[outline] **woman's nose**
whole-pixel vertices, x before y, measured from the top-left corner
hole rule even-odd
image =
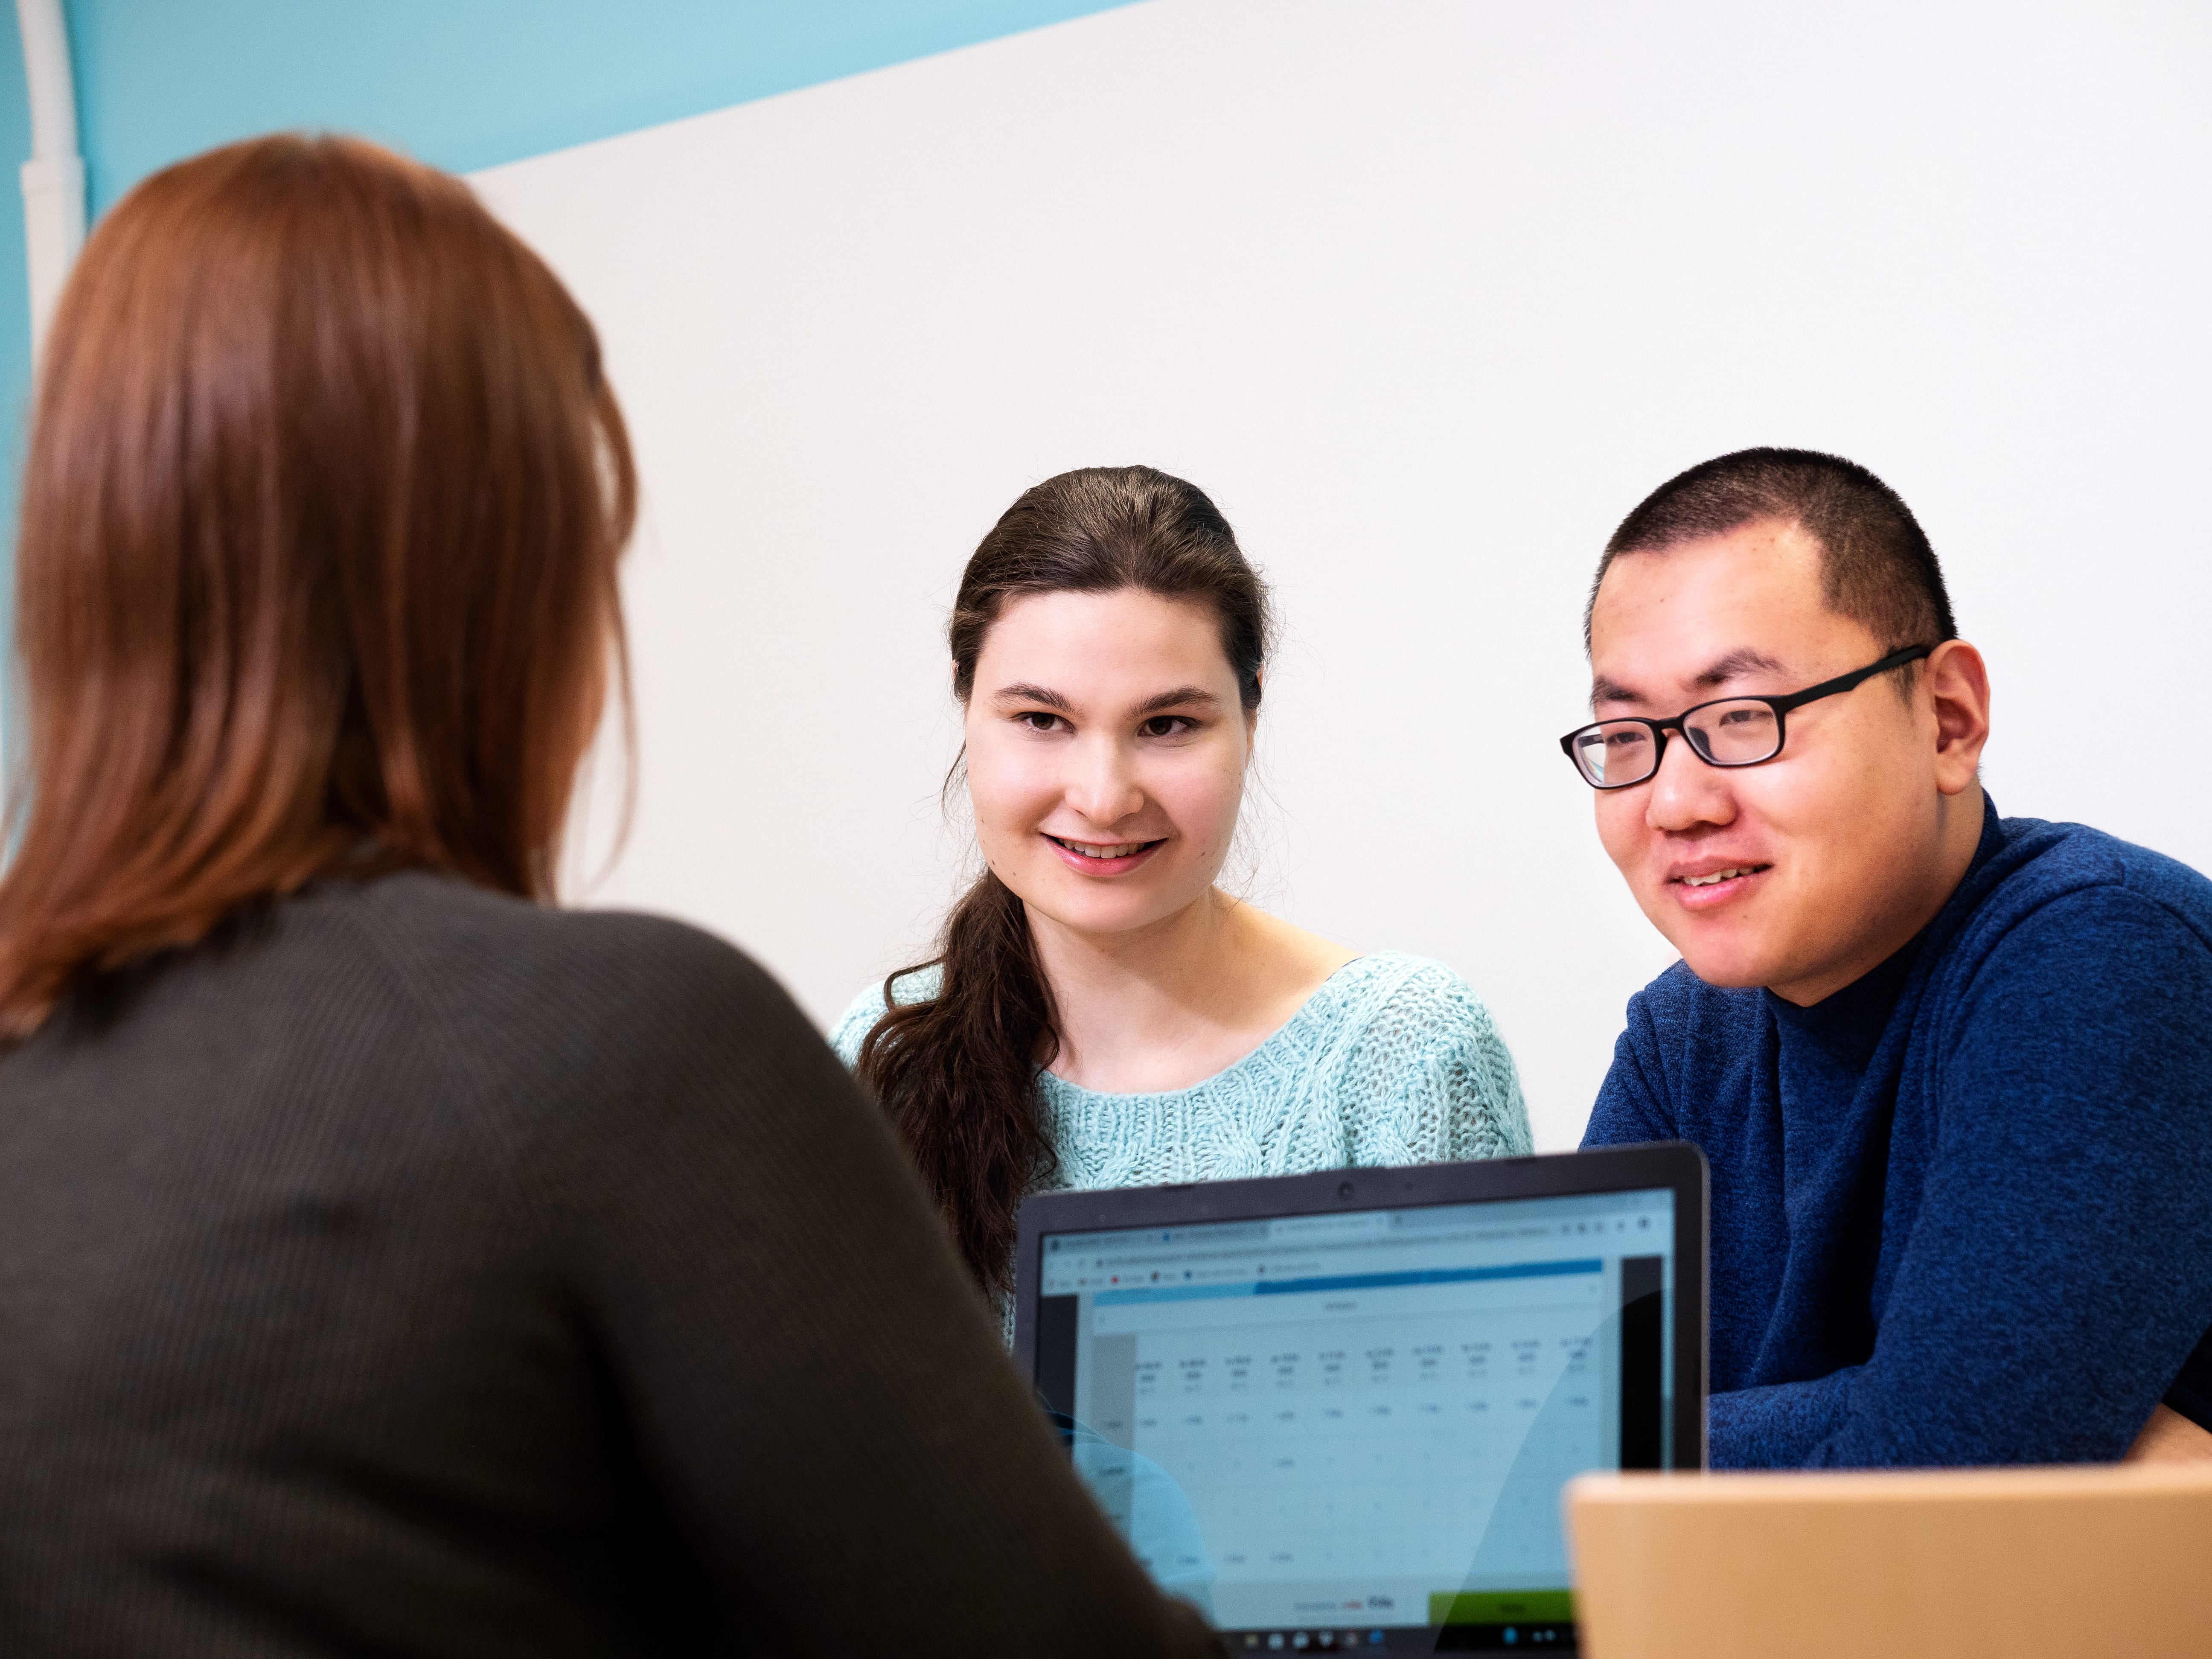
[[[1071,769],[1064,793],[1066,802],[1091,823],[1105,828],[1136,813],[1144,805],[1145,797],[1136,776],[1134,760],[1126,745],[1102,736],[1087,738],[1074,744]]]

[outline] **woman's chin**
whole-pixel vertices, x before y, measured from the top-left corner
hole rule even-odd
[[[1151,883],[1144,889],[1116,883],[1110,884],[1054,872],[1033,887],[1018,890],[1033,916],[1073,934],[1102,939],[1139,933],[1170,920],[1205,895],[1206,891],[1164,893]]]

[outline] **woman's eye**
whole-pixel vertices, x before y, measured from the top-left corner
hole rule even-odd
[[[1024,712],[1016,716],[1017,722],[1033,731],[1045,733],[1053,731],[1061,723],[1061,716],[1049,712],[1038,710]]]
[[[1186,716],[1154,716],[1142,723],[1139,728],[1139,734],[1146,737],[1162,738],[1177,736],[1194,729],[1194,723]]]

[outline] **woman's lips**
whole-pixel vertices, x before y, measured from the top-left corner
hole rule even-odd
[[[1748,863],[1689,875],[1668,877],[1667,884],[1672,895],[1685,909],[1700,911],[1724,905],[1739,897],[1772,868],[1769,864]]]
[[[1093,878],[1118,875],[1137,868],[1165,844],[1164,839],[1142,842],[1094,843],[1076,843],[1048,835],[1044,836],[1065,865],[1082,875]],[[1077,846],[1122,848],[1133,846],[1136,850],[1109,857],[1101,857],[1074,850]]]

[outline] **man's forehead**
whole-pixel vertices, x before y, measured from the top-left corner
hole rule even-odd
[[[1723,532],[1656,549],[1632,550],[1615,556],[1607,568],[1593,606],[1594,623],[1610,611],[1617,617],[1692,600],[1706,606],[1727,599],[1805,608],[1820,608],[1823,560],[1818,541],[1796,524],[1759,519]]]
[[[1619,556],[1607,568],[1591,614],[1593,702],[1662,702],[1754,678],[1789,675],[1832,653],[1837,635],[1858,626],[1827,609],[1822,592],[1818,545],[1797,526],[1764,520],[1698,542]]]

